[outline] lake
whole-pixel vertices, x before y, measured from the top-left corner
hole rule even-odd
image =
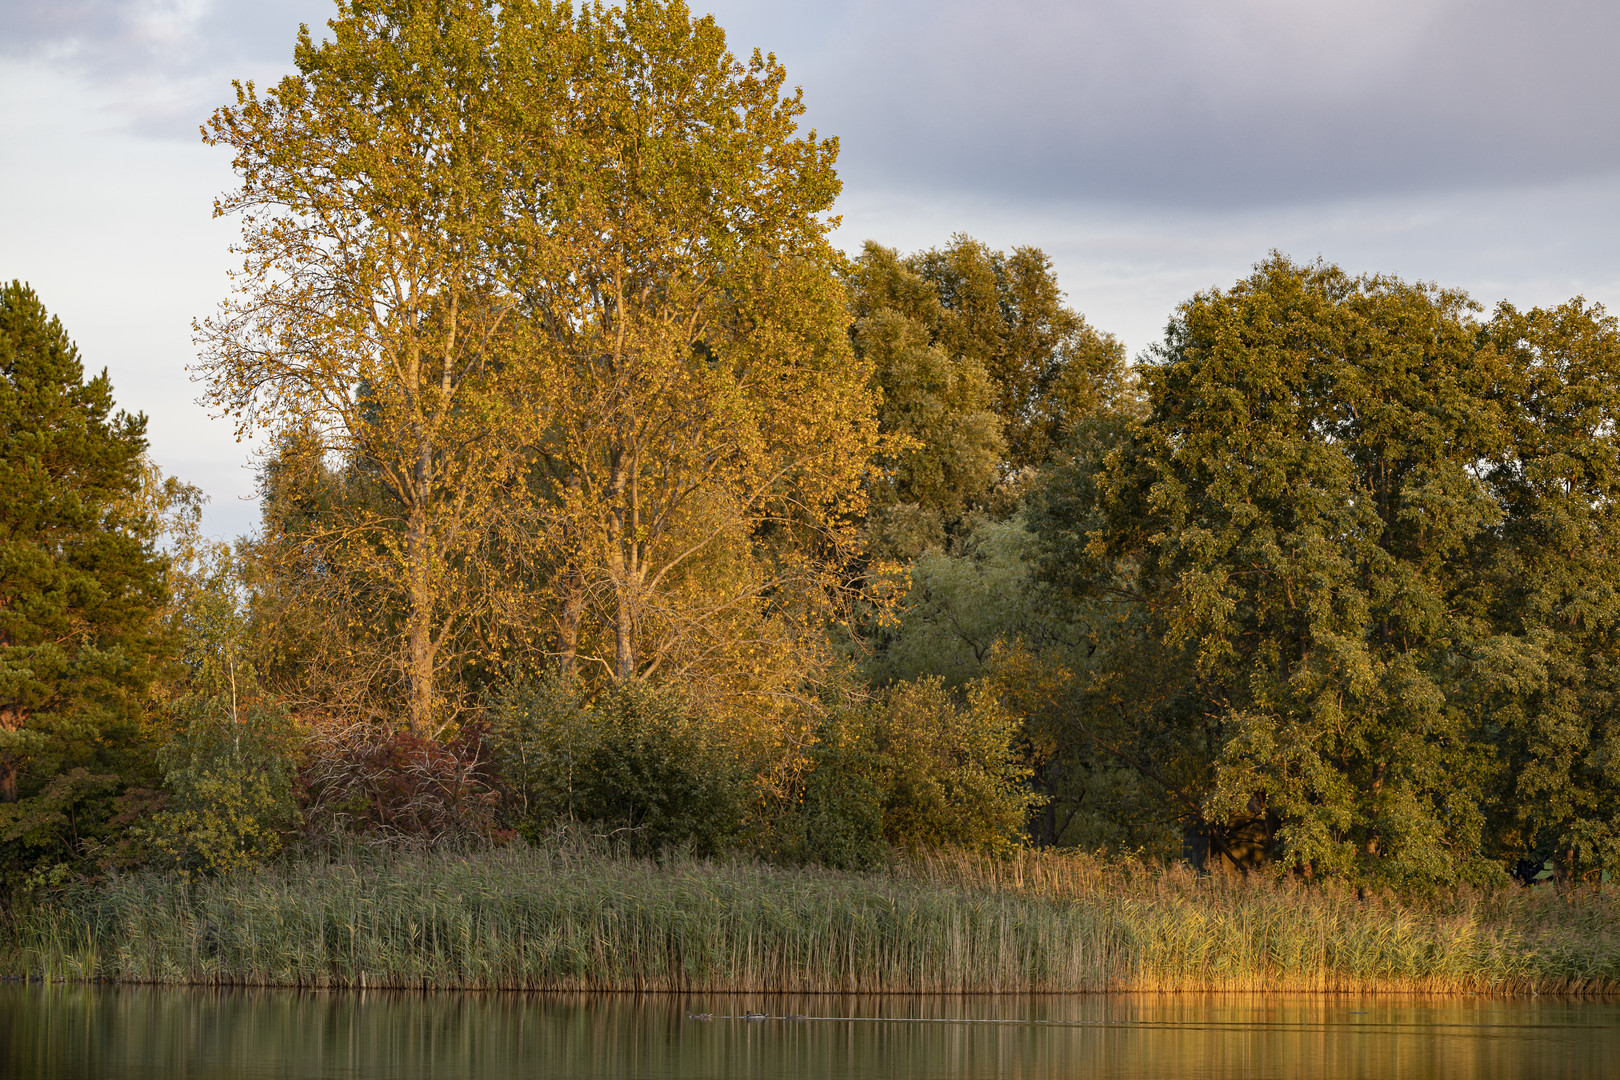
[[[1155,1080],[1206,1078],[1574,1078],[1620,1074],[1620,1001],[1441,999],[1219,995],[1092,995],[1016,997],[573,996],[510,994],[224,990],[0,983],[0,1076],[134,1080],[187,1078],[381,1080],[428,1078],[825,1078],[1137,1077]],[[748,1011],[769,1013],[767,1019],[744,1019]]]

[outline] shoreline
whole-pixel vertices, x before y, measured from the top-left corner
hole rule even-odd
[[[218,982],[183,982],[106,978],[48,978],[37,975],[0,975],[0,986],[198,991],[356,996],[373,995],[432,997],[449,996],[526,996],[563,999],[674,999],[736,997],[768,1002],[783,999],[839,999],[859,1001],[919,998],[931,1000],[982,1000],[1100,998],[1246,999],[1362,999],[1404,1001],[1554,1002],[1620,1002],[1620,982],[1603,989],[1571,990],[1425,990],[1372,988],[1311,990],[1285,989],[1258,990],[1189,988],[1175,989],[904,991],[843,992],[728,989],[707,990],[611,989],[578,990],[507,987],[310,985]],[[808,1019],[889,1019],[870,1017],[804,1017]],[[747,1019],[743,1016],[713,1016],[714,1020]],[[768,1013],[765,1019],[787,1019],[791,1017]]]

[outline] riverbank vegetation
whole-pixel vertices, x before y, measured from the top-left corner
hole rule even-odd
[[[29,919],[20,954],[27,972],[44,977],[267,986],[787,992],[1012,992],[1132,990],[1356,991],[1501,993],[1612,992],[1620,982],[1620,899],[1592,888],[1571,894],[1507,887],[1415,901],[1260,873],[1199,874],[1189,868],[1030,851],[996,859],[953,850],[898,861],[880,872],[854,873],[675,855],[637,859],[551,838],[539,844],[470,853],[379,853],[300,863],[188,885],[171,875],[137,874],[79,893]]]
[[[805,106],[774,56],[733,57],[720,28],[675,0],[575,9],[546,2],[343,0],[324,38],[300,33],[293,75],[215,112],[205,139],[231,152],[239,182],[216,206],[243,226],[228,299],[198,326],[198,377],[212,406],[262,442],[260,530],[228,545],[202,535],[200,494],[145,460],[145,419],[116,412],[106,376],[88,378],[66,331],[20,282],[0,295],[0,902],[6,930],[34,970],[134,978],[599,986],[686,979],[809,987],[1349,986],[1578,989],[1613,979],[1602,914],[1620,852],[1620,328],[1598,303],[1486,310],[1458,291],[1269,254],[1235,284],[1198,293],[1170,313],[1165,339],[1135,358],[1069,306],[1046,254],[955,237],[923,252],[833,248],[837,141],[798,127]],[[699,914],[737,903],[736,938],[706,951]],[[550,840],[559,829],[598,839],[596,862]]]

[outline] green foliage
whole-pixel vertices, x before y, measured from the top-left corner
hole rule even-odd
[[[1240,861],[1276,855],[1303,869],[1423,888],[1490,875],[1545,845],[1582,850],[1590,868],[1613,855],[1615,790],[1607,762],[1613,545],[1614,377],[1620,344],[1612,319],[1581,305],[1521,316],[1506,306],[1485,326],[1463,294],[1383,277],[1352,277],[1327,264],[1297,265],[1275,256],[1230,290],[1201,294],[1182,306],[1157,357],[1142,372],[1150,410],[1118,446],[1083,445],[1055,476],[1033,525],[1043,538],[1046,576],[1074,601],[1119,608],[1117,642],[1076,682],[1066,704],[1087,738],[1162,790],[1197,839]]]
[[[910,587],[896,626],[879,631],[868,671],[878,685],[939,675],[952,690],[986,674],[996,644],[1017,641],[1066,656],[1085,647],[1089,626],[1075,620],[1076,611],[1056,598],[1050,584],[1038,576],[1038,541],[1020,513],[1006,520],[981,518],[957,538],[950,551],[931,550],[918,557],[910,569]]]
[[[1066,307],[1049,257],[1036,247],[1017,247],[1011,253],[995,251],[959,233],[948,247],[919,253],[906,260],[906,267],[935,288],[941,310],[934,337],[949,353],[979,362],[995,387],[994,410],[1001,420],[1007,447],[1006,466],[1013,470],[1047,465],[1072,426],[1089,415],[1118,406],[1126,388],[1125,356],[1121,342],[1092,328],[1080,314]]]
[[[195,520],[183,512],[196,500],[176,499],[173,485],[166,485],[163,492],[181,513],[167,515],[181,526],[168,529],[176,545],[176,586],[170,619],[179,637],[181,675],[167,705],[169,736],[156,754],[167,798],[165,804],[133,830],[155,858],[185,873],[217,874],[252,866],[276,854],[297,816],[292,785],[296,769],[297,731],[285,708],[264,692],[253,657],[256,651],[243,560],[230,545],[206,543],[187,523]]]
[[[945,551],[927,551],[910,567],[910,588],[896,625],[876,630],[867,672],[878,685],[936,675],[952,690],[986,677],[996,685],[1005,705],[1020,717],[1018,744],[1023,761],[1032,769],[1030,784],[1045,800],[1029,829],[1035,843],[1173,855],[1180,849],[1179,825],[1152,784],[1100,746],[1075,723],[1067,704],[1076,674],[1088,675],[1107,659],[1119,640],[1118,612],[1106,604],[1066,596],[1040,573],[1040,539],[1027,524],[1029,512],[1022,509],[1004,521],[982,516]],[[1093,418],[1084,424],[1118,432],[1119,420]]]
[[[883,432],[905,437],[904,447],[888,463],[887,479],[873,497],[880,511],[889,507],[913,507],[931,516],[936,523],[956,519],[989,487],[1005,449],[999,419],[992,408],[996,390],[979,358],[950,352],[935,339],[944,313],[933,286],[908,268],[895,251],[868,242],[850,280],[852,309],[857,319],[850,330],[858,353],[871,365],[883,398],[878,417]]]
[[[520,831],[533,841],[562,822],[577,821],[604,830],[634,853],[653,853],[679,845],[700,854],[718,852],[740,831],[749,779],[713,730],[689,714],[678,700],[637,681],[617,682],[592,697],[578,678],[557,674],[510,688],[491,706],[489,740],[510,793]]]
[[[948,247],[906,257],[869,241],[848,277],[855,351],[870,364],[883,398],[879,411],[880,428],[898,440],[882,460],[883,480],[874,488],[871,530],[877,552],[908,560],[945,545],[946,534],[968,510],[994,502],[993,488],[1027,468],[1045,465],[1069,428],[1089,415],[1114,407],[1123,396],[1125,378],[1123,348],[1065,306],[1047,255],[1032,247],[997,253],[962,235]]]
[[[819,727],[817,743],[810,755],[810,768],[806,779],[802,803],[796,815],[788,819],[791,836],[784,853],[797,860],[812,861],[843,870],[864,870],[880,864],[885,853],[883,765],[860,713],[834,712]]]
[[[170,800],[139,829],[162,861],[186,873],[218,874],[256,865],[280,851],[283,833],[296,822],[293,794],[295,731],[284,710],[261,705],[238,711],[228,696],[185,703],[183,726],[157,754]]]
[[[65,331],[26,286],[14,281],[0,290],[0,891],[6,891],[33,868],[76,858],[80,843],[106,824],[116,791],[148,774],[151,762],[142,736],[143,696],[161,666],[166,639],[156,613],[165,599],[164,561],[150,546],[151,524],[137,507],[146,419],[115,411],[106,373],[85,381],[82,364]]]
[[[794,830],[804,836],[802,854],[790,843],[789,852],[849,870],[874,865],[887,847],[912,850],[951,846],[1000,853],[1017,845],[1030,810],[1041,802],[1026,786],[1029,773],[1017,753],[1018,717],[1005,708],[988,683],[971,684],[961,698],[950,693],[938,676],[890,686],[879,702],[834,714],[823,724]]]
[[[1230,291],[1203,294],[1184,305],[1157,360],[1143,372],[1151,414],[1101,466],[1099,523],[1076,542],[1053,536],[1053,575],[1085,590],[1115,575],[1153,615],[1135,627],[1152,642],[1118,654],[1115,682],[1139,684],[1157,677],[1163,690],[1124,703],[1139,734],[1128,748],[1211,825],[1235,835],[1258,827],[1287,860],[1320,872],[1365,871],[1408,883],[1453,879],[1475,867],[1481,838],[1478,808],[1486,769],[1465,714],[1447,704],[1455,648],[1481,634],[1465,600],[1470,540],[1500,520],[1499,510],[1472,470],[1500,447],[1491,368],[1477,354],[1464,296],[1384,278],[1352,279],[1332,266],[1297,266],[1275,257]]]
[[[1488,601],[1494,636],[1477,647],[1469,667],[1472,703],[1502,771],[1487,809],[1492,852],[1509,864],[1520,859],[1537,869],[1552,855],[1566,877],[1587,868],[1620,870],[1620,727],[1614,707],[1620,700],[1620,365],[1620,324],[1601,307],[1577,299],[1554,309],[1518,310],[1503,302],[1485,329],[1484,343],[1502,357],[1505,430],[1511,450],[1494,461],[1486,477],[1506,519],[1479,592]]]
[[[1020,761],[1013,742],[1018,734],[1018,718],[1004,707],[989,685],[969,685],[964,703],[954,699],[937,676],[890,687],[884,705],[869,718],[871,737],[880,766],[878,780],[884,792],[884,834],[889,843],[906,848],[957,846],[978,850],[1002,850],[1018,842],[1029,810],[1040,801],[1024,786],[1029,772]]]
[[[560,819],[576,819],[575,781],[595,734],[582,681],[570,674],[552,673],[506,687],[487,710],[489,727],[488,740],[511,812],[521,832],[532,841],[545,834]]]

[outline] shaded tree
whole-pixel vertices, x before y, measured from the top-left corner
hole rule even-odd
[[[1507,864],[1533,875],[1551,857],[1565,875],[1620,865],[1620,728],[1615,719],[1620,687],[1620,324],[1600,306],[1577,299],[1557,308],[1522,311],[1501,303],[1485,329],[1484,341],[1501,356],[1503,414],[1509,441],[1485,474],[1505,518],[1480,590],[1495,633],[1471,657],[1471,698],[1502,775],[1487,806],[1490,850]]]

